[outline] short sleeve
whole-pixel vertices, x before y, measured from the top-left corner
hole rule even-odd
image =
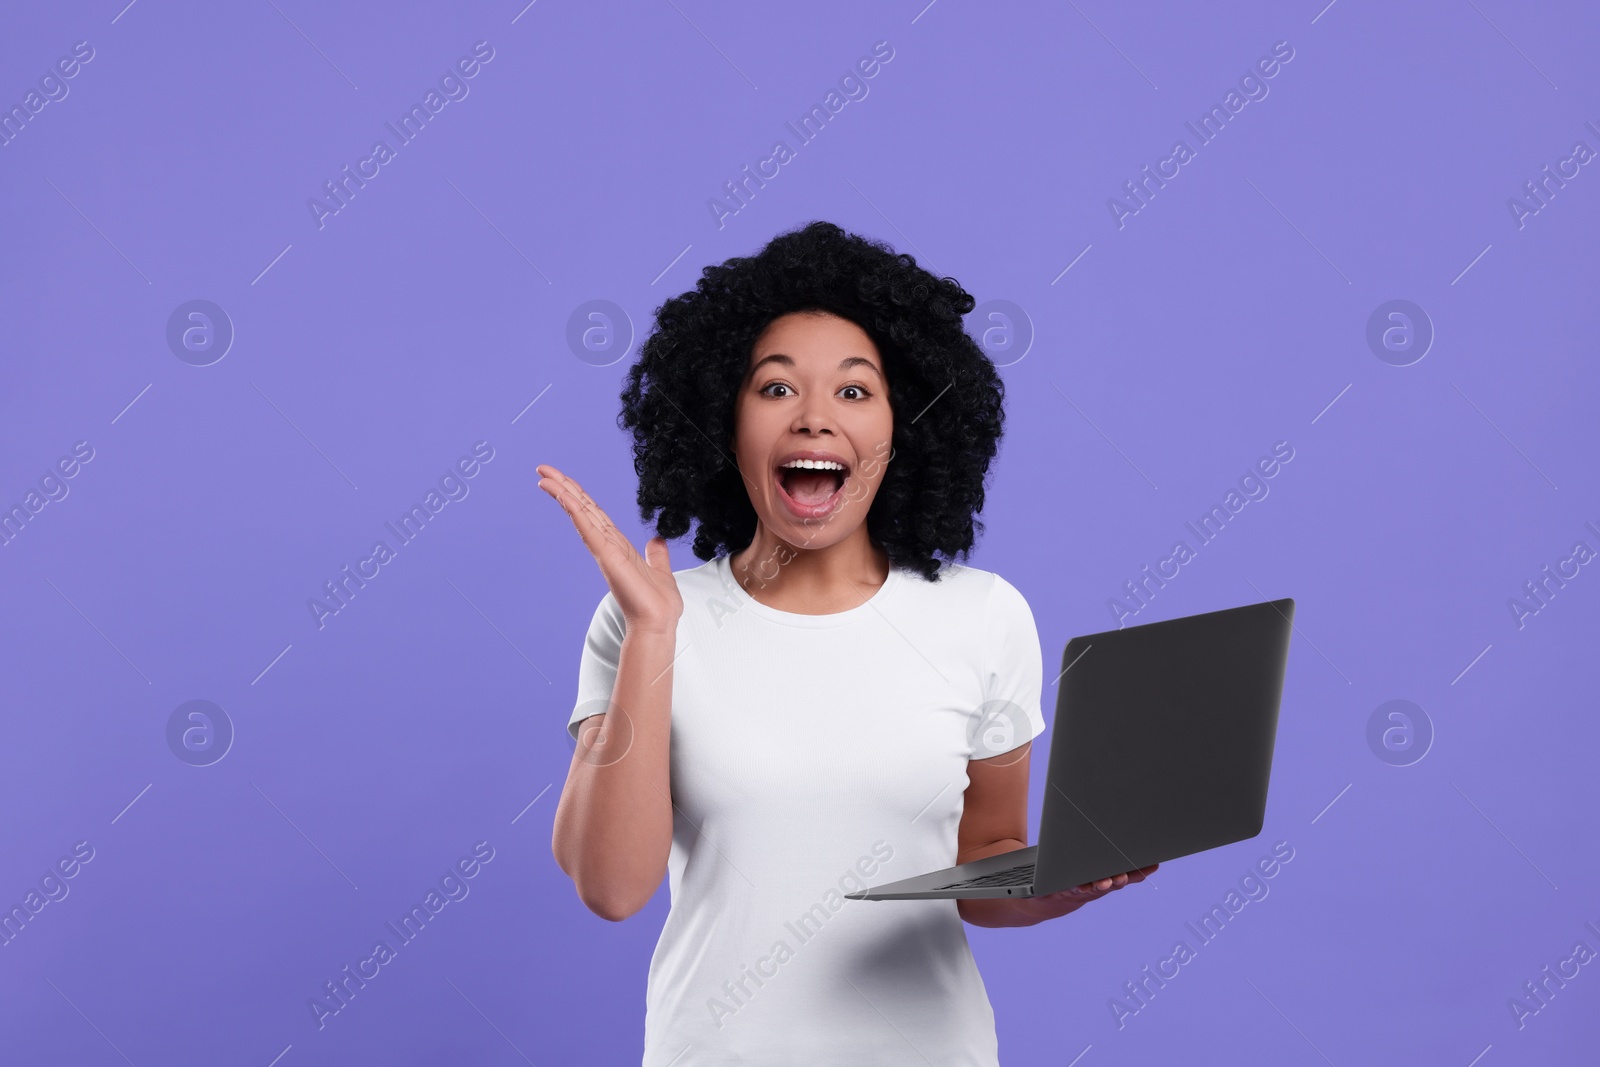
[[[625,632],[625,621],[614,595],[608,591],[597,606],[588,628],[580,658],[576,700],[567,727],[570,737],[577,740],[579,724],[583,719],[606,712],[617,678],[620,653]]]
[[[980,728],[974,733],[972,759],[983,759],[1000,755],[1026,744],[1046,729],[1041,706],[1043,663],[1040,641],[1032,611],[1021,592],[999,575],[995,575],[986,610],[983,704]]]

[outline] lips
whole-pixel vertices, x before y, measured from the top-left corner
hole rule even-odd
[[[841,457],[821,452],[802,452],[783,457],[773,475],[778,495],[791,514],[799,519],[812,520],[824,517],[836,510],[841,502],[842,493],[849,480],[849,466]],[[846,468],[842,471],[820,469],[786,468],[780,465],[797,459],[831,461]]]

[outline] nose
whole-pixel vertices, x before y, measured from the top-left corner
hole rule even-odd
[[[793,433],[836,433],[833,420],[826,408],[826,400],[813,391],[808,393],[806,399],[798,406],[791,427]]]

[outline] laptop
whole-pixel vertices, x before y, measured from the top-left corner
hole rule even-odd
[[[856,892],[846,897],[868,900],[1028,897],[1048,894],[1257,836],[1262,829],[1295,601],[1286,598],[1071,638],[1064,649],[1040,827],[1035,845]]]

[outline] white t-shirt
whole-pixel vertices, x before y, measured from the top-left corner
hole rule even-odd
[[[674,573],[685,606],[676,631],[670,738],[670,782],[675,811],[669,865],[671,906],[651,962],[647,984],[644,1067],[758,1064],[769,1067],[856,1063],[887,1067],[998,1067],[994,1016],[954,900],[848,901],[842,894],[954,865],[968,759],[1000,756],[1041,734],[1042,655],[1033,614],[1019,590],[992,572],[946,562],[936,583],[896,567],[867,603],[830,616],[794,614],[763,605],[736,583],[726,556]],[[601,710],[614,685],[625,621],[609,591],[593,616],[581,657],[577,701],[568,729]]]

